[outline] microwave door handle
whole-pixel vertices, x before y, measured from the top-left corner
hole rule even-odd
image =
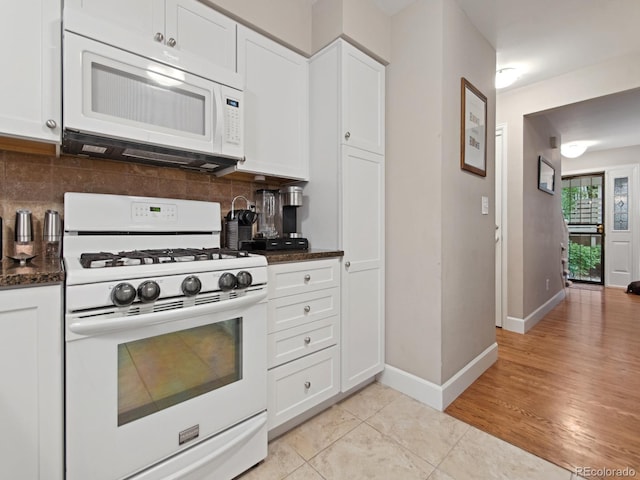
[[[226,107],[223,102],[221,85],[214,85],[212,91],[212,100],[214,103],[215,121],[215,125],[212,129],[213,135],[213,143],[220,152],[224,144],[223,134],[224,136],[224,110]]]
[[[67,325],[70,331],[81,336],[89,336],[137,328],[157,324],[181,320],[188,318],[222,312],[232,311],[239,308],[250,306],[266,298],[267,294],[266,289],[258,293],[214,303],[158,312],[148,313],[132,316],[124,316],[102,319],[78,320]]]

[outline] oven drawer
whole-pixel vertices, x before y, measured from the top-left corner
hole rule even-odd
[[[288,297],[278,298],[268,302],[268,332],[272,333],[299,326],[311,322],[339,314],[340,308],[339,299],[340,299],[338,287]]]
[[[274,333],[268,336],[268,368],[271,368],[337,344],[339,341],[339,325],[338,316],[333,316],[328,318],[309,323],[293,328]]]
[[[298,294],[321,289],[339,286],[339,279],[340,272],[338,259],[330,259],[326,260],[317,260],[271,265],[268,268],[268,277],[269,299],[277,298],[289,295]]]
[[[340,358],[338,346],[334,346],[273,369],[268,372],[270,387],[268,405],[269,429],[276,427],[339,393],[340,383],[339,373],[340,363]]]

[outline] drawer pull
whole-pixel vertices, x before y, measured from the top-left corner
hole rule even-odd
[[[307,304],[304,308],[304,312],[307,313],[309,313],[311,309],[312,308],[308,305]]]
[[[311,278],[312,277],[308,274],[307,273],[304,277],[304,281],[307,282],[309,282]]]
[[[307,337],[304,338],[304,343],[308,345],[309,344],[311,343],[311,338],[307,336]]]
[[[305,389],[307,389],[307,390],[311,388],[311,382],[307,381],[304,384]]]

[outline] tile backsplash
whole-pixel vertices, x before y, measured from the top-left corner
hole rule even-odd
[[[3,257],[12,252],[16,209],[25,208],[32,210],[34,234],[37,253],[42,239],[42,223],[46,209],[58,210],[63,217],[63,198],[65,192],[107,193],[198,200],[220,202],[223,216],[230,210],[232,198],[240,194],[252,201],[258,188],[278,188],[276,185],[217,177],[206,173],[192,172],[171,168],[62,155],[58,157],[29,154],[0,150],[0,216],[3,220]],[[236,207],[245,208],[245,202],[236,203]]]

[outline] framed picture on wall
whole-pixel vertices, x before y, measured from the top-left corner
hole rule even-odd
[[[538,189],[552,195],[554,194],[555,182],[555,170],[552,164],[541,156],[538,156]]]
[[[487,108],[487,98],[475,87],[467,80],[463,77],[461,80],[461,168],[465,170],[481,176],[486,176]]]

